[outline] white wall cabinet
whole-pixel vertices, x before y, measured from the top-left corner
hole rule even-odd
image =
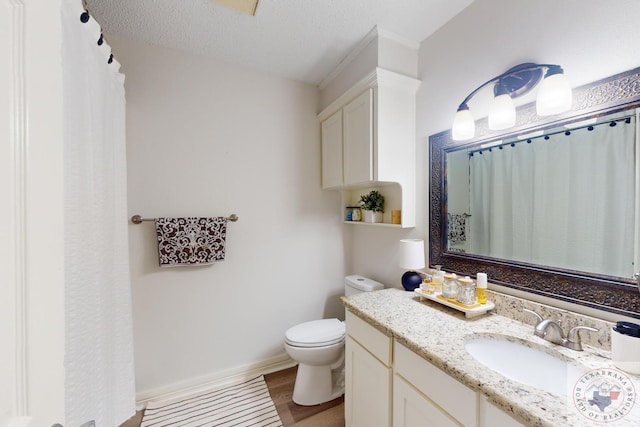
[[[322,181],[324,189],[351,187],[358,184],[372,183],[374,178],[373,163],[373,89],[368,89],[355,99],[350,102],[321,123],[322,141]]]
[[[323,188],[337,188],[342,187],[344,181],[343,174],[343,143],[342,139],[343,129],[342,110],[340,110],[321,123],[322,143],[322,178]]]
[[[378,426],[409,427],[447,427],[451,426],[478,427],[524,427],[521,423],[494,405],[483,395],[467,387],[400,343],[391,339],[352,313],[347,310],[346,319],[347,333],[346,348],[345,420],[347,427]]]
[[[343,151],[344,185],[348,187],[360,184],[369,184],[374,181],[373,134],[373,89],[369,89],[343,107]]]
[[[398,184],[391,187],[397,193],[398,205],[384,207],[386,212],[396,208],[402,211],[401,227],[415,227],[415,95],[420,84],[418,80],[377,67],[374,71],[324,109],[318,116],[321,123],[322,141],[322,189],[351,190]]]

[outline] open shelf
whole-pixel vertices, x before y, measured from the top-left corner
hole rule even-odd
[[[402,228],[402,224],[380,223],[371,223],[360,221],[344,221],[345,224],[355,225],[372,226],[384,227],[397,228]]]
[[[357,206],[361,195],[365,194],[373,190],[379,191],[385,197],[385,203],[382,223],[370,223],[362,221],[343,221],[349,224],[356,224],[370,226],[383,226],[395,228],[411,228],[415,227],[415,208],[413,200],[409,201],[409,195],[405,194],[400,184],[396,183],[378,183],[374,186],[366,186],[342,190],[342,196],[343,214],[344,216],[346,207],[353,206]],[[401,224],[392,224],[391,214],[393,210],[401,210]]]

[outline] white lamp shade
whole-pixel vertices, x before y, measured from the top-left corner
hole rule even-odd
[[[458,111],[455,116],[452,128],[452,139],[456,141],[468,140],[475,136],[475,122],[472,114],[469,109],[464,109]]]
[[[514,102],[509,94],[503,94],[495,97],[491,102],[489,108],[488,125],[491,130],[500,130],[509,128],[514,126],[516,121],[516,111]]]
[[[564,74],[554,74],[544,79],[541,83],[538,91],[536,103],[536,111],[539,116],[545,116],[557,114],[570,110],[572,106],[572,94],[571,87],[568,80]]]
[[[421,239],[402,239],[400,242],[400,267],[406,270],[425,269],[425,260],[424,241]]]

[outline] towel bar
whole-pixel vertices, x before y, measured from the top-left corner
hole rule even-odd
[[[153,221],[156,219],[152,218],[144,218],[139,215],[133,215],[131,218],[131,222],[135,224],[139,224],[144,221]],[[238,216],[235,214],[231,214],[230,216],[225,218],[228,221],[235,222],[238,220]]]

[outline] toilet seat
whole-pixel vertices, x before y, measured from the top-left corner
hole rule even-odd
[[[307,348],[328,346],[343,341],[345,336],[345,323],[339,320],[334,318],[306,322],[295,326],[289,329],[285,333],[285,342],[289,345],[297,347],[307,347]]]

